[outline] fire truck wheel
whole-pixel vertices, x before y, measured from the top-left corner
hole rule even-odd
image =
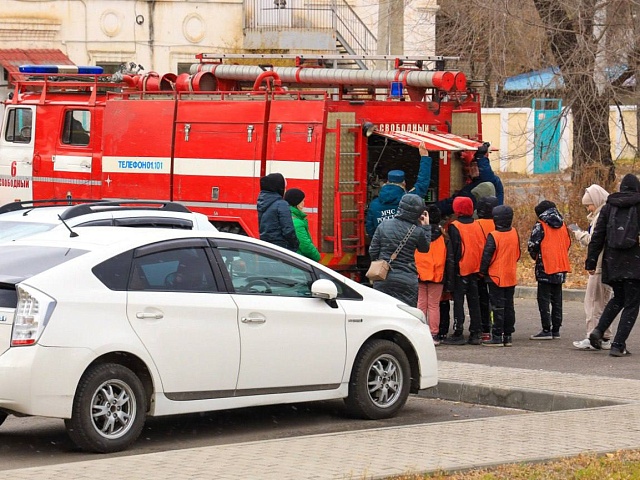
[[[8,414],[3,412],[0,412],[0,425],[2,425],[4,421],[5,421],[8,416]]]
[[[378,419],[394,417],[407,400],[410,387],[410,366],[406,354],[398,345],[390,341],[378,339],[367,342],[361,349],[354,364],[349,385],[349,395],[345,400],[349,412],[354,416],[367,419]]]
[[[99,453],[109,453],[124,450],[136,440],[142,431],[146,419],[147,401],[142,383],[133,371],[119,364],[108,363],[95,366],[86,371],[79,383],[74,400],[71,419],[65,420],[66,429],[73,442],[83,450]]]

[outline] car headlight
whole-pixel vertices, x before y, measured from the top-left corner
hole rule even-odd
[[[25,286],[17,286],[18,303],[14,315],[13,327],[11,341],[11,346],[26,346],[33,345],[37,342],[50,318],[56,305],[56,301],[50,297],[35,289]]]
[[[403,304],[399,304],[396,306],[402,310],[410,314],[420,320],[420,321],[426,325],[428,324],[424,312],[420,309]]]

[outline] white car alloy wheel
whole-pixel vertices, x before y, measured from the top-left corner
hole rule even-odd
[[[349,388],[349,396],[345,401],[350,412],[356,416],[371,419],[388,418],[394,416],[405,403],[409,395],[410,381],[410,366],[406,354],[399,345],[387,340],[372,340],[363,346],[357,357],[353,367]]]
[[[143,427],[146,416],[146,400],[142,383],[132,371],[122,365],[114,364],[105,364],[94,367],[87,371],[81,380],[75,397],[72,418],[65,422],[71,439],[84,450],[102,453],[119,451],[125,449],[137,439]]]

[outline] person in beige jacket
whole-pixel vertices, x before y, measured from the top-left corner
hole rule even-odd
[[[593,349],[590,344],[588,336],[597,325],[600,317],[606,305],[612,296],[612,290],[610,286],[602,283],[602,252],[598,258],[595,274],[589,276],[585,293],[584,306],[586,317],[586,339],[572,342],[575,348],[583,350]],[[605,204],[609,194],[605,189],[595,183],[587,187],[581,203],[587,207],[588,213],[589,226],[587,230],[582,230],[575,224],[568,226],[573,232],[576,239],[582,246],[587,247],[596,224],[602,208]],[[603,336],[602,349],[610,349],[611,330],[607,329]]]

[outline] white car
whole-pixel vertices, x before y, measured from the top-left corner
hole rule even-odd
[[[139,435],[147,417],[273,404],[345,398],[348,409],[357,416],[372,419],[391,417],[405,404],[409,393],[437,385],[437,355],[423,313],[382,293],[352,281],[304,257],[252,238],[227,233],[160,229],[126,229],[110,227],[84,227],[75,238],[58,229],[5,244],[0,249],[0,423],[10,414],[64,418],[70,438],[83,450],[109,453],[127,448]]]
[[[192,212],[184,206],[175,202],[127,200],[118,201],[66,200],[53,200],[14,202],[0,207],[0,242],[5,242],[57,228],[66,229],[70,227],[89,226],[104,226],[111,225],[135,227],[153,227],[191,229],[217,231],[204,214]]]

